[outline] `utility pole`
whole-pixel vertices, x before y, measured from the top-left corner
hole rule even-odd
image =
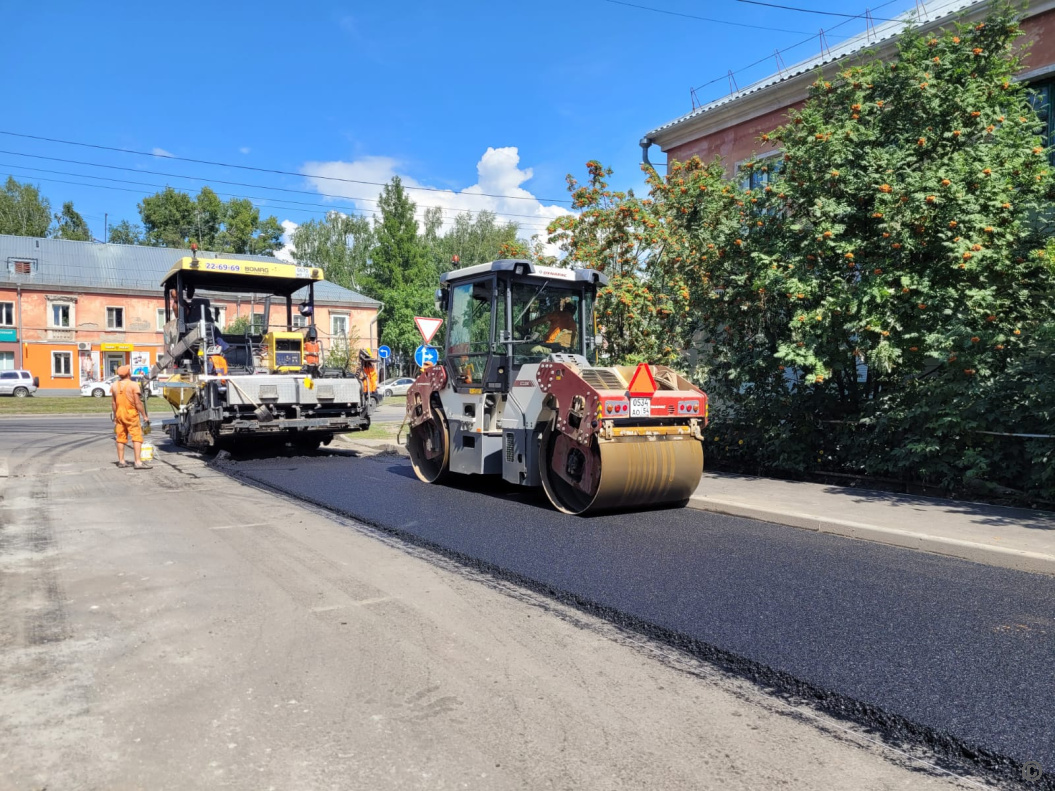
[[[108,244],[108,213],[104,213],[104,233],[103,242]]]

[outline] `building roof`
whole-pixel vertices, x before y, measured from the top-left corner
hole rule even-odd
[[[893,43],[910,25],[924,31],[948,24],[951,17],[968,10],[979,11],[989,6],[991,0],[921,0],[918,5],[920,11],[918,17],[915,7],[894,20],[877,24],[816,56],[804,60],[719,99],[703,105],[686,114],[648,132],[646,137],[666,148],[666,139],[676,130],[718,109],[741,101],[746,97],[763,92],[778,84],[788,82],[833,62],[873,49],[880,50],[893,47]],[[1031,1],[1030,6],[1039,5]]]
[[[182,258],[191,255],[191,250],[132,245],[120,245],[46,238],[0,235],[0,285],[66,288],[94,291],[140,292],[160,296],[162,292],[161,282],[171,268]],[[377,307],[380,303],[357,292],[323,280],[315,285],[316,300],[320,303],[367,307]],[[274,264],[283,262],[271,257],[222,253],[223,258]],[[32,262],[30,273],[21,273],[15,265],[15,260]],[[214,258],[219,254],[199,251],[198,258]]]

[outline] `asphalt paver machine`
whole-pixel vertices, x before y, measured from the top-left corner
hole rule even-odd
[[[498,260],[445,273],[437,294],[437,310],[446,314],[445,360],[421,373],[407,394],[407,446],[415,473],[423,482],[438,483],[452,473],[502,476],[506,481],[526,486],[542,486],[550,502],[560,511],[571,514],[686,502],[699,483],[703,469],[702,430],[707,418],[707,396],[668,366],[595,366],[602,338],[596,334],[594,307],[598,287],[608,282],[603,274],[592,270],[543,267],[521,260]]]
[[[320,364],[317,332],[314,323],[315,285],[324,279],[319,268],[236,259],[200,258],[195,254],[178,260],[162,281],[165,299],[164,351],[147,378],[161,380],[165,399],[172,405],[175,417],[165,421],[172,439],[181,445],[197,448],[236,448],[263,442],[290,442],[303,450],[330,443],[335,434],[370,427],[369,401],[360,380],[346,369],[327,369]],[[248,327],[242,332],[224,331],[217,323],[218,316],[207,295],[237,295],[253,314]],[[272,325],[272,301],[283,307],[280,321]],[[302,295],[295,309],[293,295]],[[303,319],[294,326],[294,312]]]

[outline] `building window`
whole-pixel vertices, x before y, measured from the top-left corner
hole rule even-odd
[[[1030,84],[1031,91],[1030,102],[1042,123],[1041,129],[1042,145],[1049,148],[1052,144],[1055,127],[1055,109],[1052,105],[1053,81]],[[1055,152],[1049,152],[1049,159],[1055,162]]]
[[[226,313],[227,309],[226,306],[218,306],[213,308],[215,316],[215,323],[217,328],[221,331],[226,327]]]
[[[0,302],[0,326],[5,326],[9,327],[14,326],[14,302]]]
[[[18,259],[10,258],[8,261],[8,272],[12,274],[21,275],[30,275],[37,271],[37,261],[34,259]]]
[[[106,307],[106,319],[107,329],[116,330],[124,329],[124,311],[123,307]]]
[[[349,326],[349,316],[346,314],[330,314],[331,330],[331,336],[347,337]]]
[[[295,329],[303,328],[308,326],[308,318],[298,313],[295,313],[292,318],[292,327]]]
[[[14,369],[14,351],[0,351],[0,370],[7,370],[9,371]]]
[[[52,375],[55,377],[72,377],[72,352],[56,351],[52,353]]]
[[[50,314],[50,326],[58,328],[68,328],[72,326],[72,306],[65,304],[52,304]]]
[[[156,327],[158,331],[163,331],[166,322],[165,319],[165,308],[158,308],[156,312]]]
[[[266,333],[266,326],[264,320],[264,313],[254,313],[252,319],[252,334],[260,335]]]
[[[754,166],[749,172],[742,169],[743,163],[738,163],[737,171],[741,176],[741,184],[743,188],[753,190],[765,187],[781,171],[783,164],[782,152],[772,152],[748,161],[754,162]]]

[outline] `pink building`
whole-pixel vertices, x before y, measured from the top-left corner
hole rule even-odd
[[[79,389],[84,382],[106,378],[120,365],[129,364],[134,368],[150,367],[163,348],[164,301],[160,281],[177,260],[192,253],[188,250],[119,245],[0,235],[0,369],[25,368],[40,379],[40,388]],[[335,345],[376,350],[378,302],[335,284],[324,282],[315,285],[315,322],[324,353]],[[243,316],[262,318],[262,306],[249,298],[210,297],[212,305],[219,308],[221,327]],[[276,259],[223,253],[223,257],[274,263]],[[303,318],[295,314],[294,325],[303,324]],[[203,251],[201,257],[216,257]]]
[[[902,20],[881,23],[818,56],[793,65],[733,93],[704,105],[647,133],[641,146],[658,145],[669,160],[685,161],[696,155],[706,162],[720,155],[730,178],[741,163],[776,151],[771,146],[760,142],[759,137],[785,122],[788,110],[802,106],[819,67],[829,77],[857,59],[871,57],[887,60],[896,57],[898,36],[905,30],[907,20],[916,17],[903,15]],[[1049,142],[1055,129],[1051,86],[1055,83],[1055,0],[1031,0],[1022,12],[1023,44],[1030,48],[1020,79],[1026,80],[1038,92],[1037,109],[1047,117]],[[952,21],[978,22],[988,14],[991,0],[931,0],[917,4],[922,9],[917,28],[924,32],[950,25]]]

